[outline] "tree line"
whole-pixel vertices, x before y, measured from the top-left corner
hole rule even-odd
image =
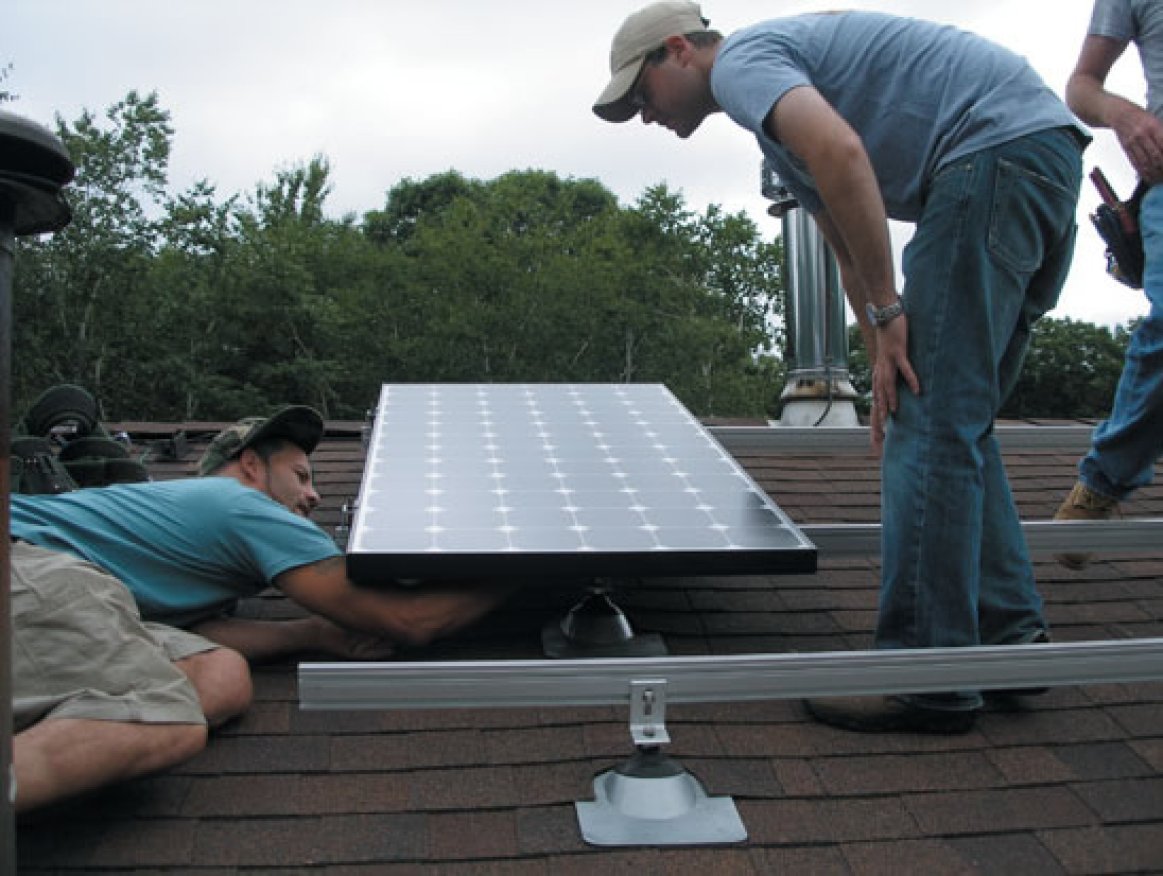
[[[402,179],[388,191],[381,209],[335,218],[327,214],[331,167],[323,155],[281,172],[245,194],[221,197],[209,180],[171,194],[167,176],[174,129],[156,95],[131,92],[99,117],[87,111],[74,121],[56,120],[56,130],[78,169],[66,193],[75,218],[57,235],[18,240],[13,301],[13,415],[53,383],[79,383],[98,396],[106,419],[217,420],[261,413],[283,403],[310,403],[330,418],[362,418],[384,382],[662,382],[701,416],[775,416],[784,379],[782,242],[765,239],[750,218],[711,206],[701,213],[688,210],[680,193],[656,184],[627,207],[596,180],[563,179],[549,170],[514,171],[484,182],[451,171],[420,180]],[[1126,332],[1048,318],[1037,325],[1028,366],[1007,411],[1010,416],[1100,416],[1107,410],[1126,344]],[[858,389],[867,389],[867,362],[854,332],[849,367]]]
[[[384,382],[665,382],[690,408],[708,414],[761,413],[772,405],[780,385],[780,244],[764,240],[750,219],[711,207],[700,215],[687,210],[680,195],[656,185],[626,208],[601,183],[535,170],[512,172],[489,181],[470,180],[453,171],[394,185],[381,209],[335,219],[326,214],[330,167],[322,155],[259,184],[247,195],[221,199],[208,181],[172,196],[166,186],[173,129],[156,96],[131,93],[99,119],[89,112],[56,128],[78,169],[67,193],[75,218],[57,235],[19,242],[14,299],[14,410],[54,382],[79,382],[99,397],[108,418],[215,419],[239,416],[290,402],[313,404],[329,417],[361,417]]]

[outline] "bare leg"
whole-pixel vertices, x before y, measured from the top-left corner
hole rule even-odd
[[[109,785],[162,771],[190,759],[206,746],[208,727],[199,724],[130,722],[66,718],[48,719],[16,735],[13,740],[13,760],[17,785],[16,812],[24,812]],[[192,682],[209,725],[215,727],[246,710],[252,699],[252,686],[246,660],[233,650],[217,649],[179,660],[174,663]]]
[[[13,763],[16,780],[16,811],[20,813],[111,784],[161,771],[191,758],[203,749],[207,738],[207,727],[196,724],[146,724],[83,719],[48,719],[16,735],[13,740]]]
[[[210,726],[217,727],[226,721],[243,713],[252,703],[253,687],[247,661],[240,653],[226,648],[202,652],[176,661],[174,665],[187,676],[197,692],[202,709]]]

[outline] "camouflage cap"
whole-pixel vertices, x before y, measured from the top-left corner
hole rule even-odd
[[[322,417],[314,409],[304,406],[289,406],[277,412],[269,418],[251,417],[243,419],[225,429],[214,438],[200,460],[198,466],[199,477],[209,475],[259,441],[269,438],[286,438],[309,454],[317,447],[322,436],[324,427]]]

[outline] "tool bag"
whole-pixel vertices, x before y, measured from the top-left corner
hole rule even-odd
[[[98,487],[116,483],[148,481],[150,476],[143,462],[131,456],[127,442],[113,438],[99,421],[97,403],[83,387],[67,384],[51,387],[35,401],[15,428],[10,450],[11,492],[30,494],[56,494],[84,487]]]
[[[1090,175],[1103,201],[1090,218],[1100,236],[1107,245],[1106,253],[1107,271],[1114,279],[1134,289],[1141,289],[1143,281],[1144,259],[1143,245],[1139,225],[1139,213],[1142,199],[1149,187],[1140,181],[1128,201],[1120,201],[1099,167],[1095,167]]]

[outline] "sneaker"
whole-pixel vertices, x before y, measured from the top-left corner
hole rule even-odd
[[[1054,520],[1106,520],[1115,515],[1118,508],[1118,501],[1095,492],[1079,481],[1059,507],[1054,516]],[[1056,560],[1065,567],[1076,570],[1084,569],[1093,559],[1093,553],[1065,553],[1055,555]]]
[[[839,697],[804,700],[804,704],[810,715],[820,722],[844,729],[859,732],[916,732],[948,735],[968,732],[973,727],[976,717],[976,710],[945,710],[920,707],[901,697],[893,696],[876,696],[872,697]]]

